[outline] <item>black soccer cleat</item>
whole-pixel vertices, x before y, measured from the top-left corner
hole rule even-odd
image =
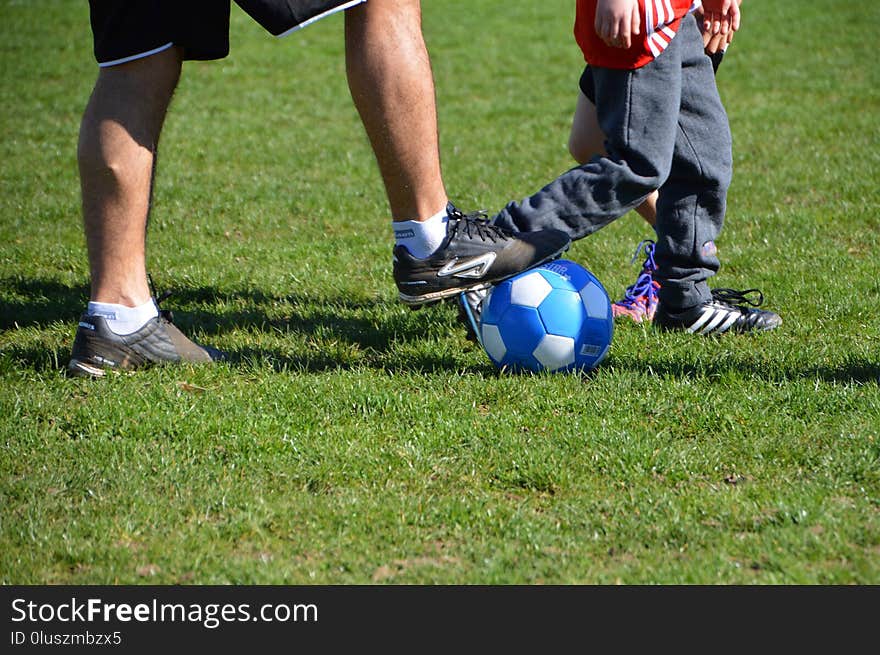
[[[738,291],[731,289],[719,288],[712,290],[712,300],[680,312],[667,311],[661,301],[654,316],[653,322],[659,329],[667,331],[684,331],[700,335],[721,334],[727,332],[743,333],[772,330],[782,325],[782,318],[772,311],[757,309],[763,302],[763,294],[757,289]],[[749,298],[749,294],[758,294],[754,300]]]
[[[106,320],[102,317],[85,314],[80,319],[67,369],[68,374],[75,377],[103,377],[108,370],[125,371],[156,364],[179,363],[205,363],[227,359],[226,354],[216,349],[197,344],[189,339],[173,324],[171,313],[166,310],[160,310],[159,316],[150,320],[140,330],[128,335],[116,335],[108,326]]]
[[[525,233],[514,233],[493,225],[482,212],[464,215],[450,203],[447,207],[448,216],[447,236],[437,251],[426,259],[414,258],[405,247],[398,245],[394,249],[393,273],[401,301],[410,306],[417,306],[442,300],[468,290],[480,289],[558,257],[569,248],[571,240],[564,232],[552,229]]]

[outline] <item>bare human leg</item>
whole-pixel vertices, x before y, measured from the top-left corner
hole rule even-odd
[[[158,141],[168,106],[179,78],[182,58],[179,50],[173,47],[147,57],[113,67],[102,68],[82,119],[78,150],[83,215],[91,277],[90,308],[100,303],[106,308],[115,307],[111,315],[86,313],[80,319],[67,369],[69,375],[101,378],[109,370],[128,370],[155,363],[208,362],[224,359],[225,354],[215,349],[201,346],[188,339],[152,302],[145,264],[146,235]],[[136,324],[120,333],[115,332],[120,312],[135,315],[123,321]]]
[[[345,11],[346,67],[349,88],[374,152],[386,190],[393,221],[424,220],[443,210],[448,200],[441,173],[435,92],[431,64],[421,29],[421,9],[419,0],[371,0]]]
[[[82,207],[91,277],[91,300],[134,307],[150,300],[145,261],[145,242],[157,146],[167,109],[180,75],[182,57],[177,47],[117,66],[101,68],[82,120],[78,148],[78,161],[81,181]]]

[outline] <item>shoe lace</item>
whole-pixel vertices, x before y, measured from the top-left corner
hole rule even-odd
[[[657,270],[654,258],[655,242],[649,239],[640,241],[630,261],[634,264],[640,252],[644,251],[645,257],[641,272],[635,283],[626,288],[623,299],[616,304],[627,307],[631,307],[639,302],[642,297],[647,301],[656,299],[657,292],[652,273]]]
[[[763,293],[758,289],[749,289],[741,291],[728,288],[716,288],[711,291],[712,297],[715,301],[734,306],[747,305],[758,307],[763,304],[764,298]]]
[[[452,208],[447,212],[451,223],[450,230],[450,237],[454,237],[458,231],[462,231],[470,238],[478,237],[484,241],[488,240],[493,242],[506,240],[510,239],[510,233],[502,228],[491,223],[484,209],[466,214],[456,208]]]
[[[627,307],[631,307],[636,304],[643,298],[645,302],[656,297],[657,293],[655,283],[651,274],[649,271],[643,271],[637,278],[635,283],[629,286],[625,289],[624,296],[617,304]]]
[[[656,245],[654,241],[649,239],[646,239],[639,242],[631,259],[631,263],[635,263],[641,251],[644,251],[645,256],[645,260],[643,264],[643,270],[652,272],[658,270],[654,258],[654,254]]]
[[[153,297],[158,310],[161,317],[169,323],[173,323],[173,315],[171,310],[161,308],[161,303],[174,294],[174,290],[167,290],[158,295],[151,274],[147,273],[148,286],[152,297]]]

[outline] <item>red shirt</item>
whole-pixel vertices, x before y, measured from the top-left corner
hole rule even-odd
[[[575,38],[584,55],[585,61],[591,65],[619,69],[636,69],[648,63],[658,56],[668,45],[678,30],[682,19],[697,3],[692,0],[638,0],[641,21],[640,34],[632,36],[632,44],[629,49],[617,48],[606,45],[597,35],[595,29],[595,19],[597,0],[577,0],[574,30]]]

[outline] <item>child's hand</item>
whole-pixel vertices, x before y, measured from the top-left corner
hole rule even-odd
[[[598,0],[595,21],[595,29],[598,36],[609,46],[627,49],[632,46],[632,36],[640,34],[640,25],[639,6],[637,0]]]
[[[739,7],[740,2],[736,0],[702,0],[703,14],[703,24],[704,42],[706,33],[711,36],[722,34],[726,36],[731,32],[739,29],[741,17]]]
[[[719,34],[712,35],[707,32],[703,33],[704,48],[707,55],[711,55],[714,54],[720,50],[725,50],[727,46],[733,38],[734,31],[730,30],[727,34],[717,33]]]
[[[709,55],[714,54],[720,50],[724,51],[732,41],[735,33],[735,29],[729,29],[726,35],[720,31],[716,34],[711,33],[712,22],[705,20],[704,9],[701,5],[694,11],[702,34],[705,51]],[[736,6],[742,5],[742,0],[736,0]]]

